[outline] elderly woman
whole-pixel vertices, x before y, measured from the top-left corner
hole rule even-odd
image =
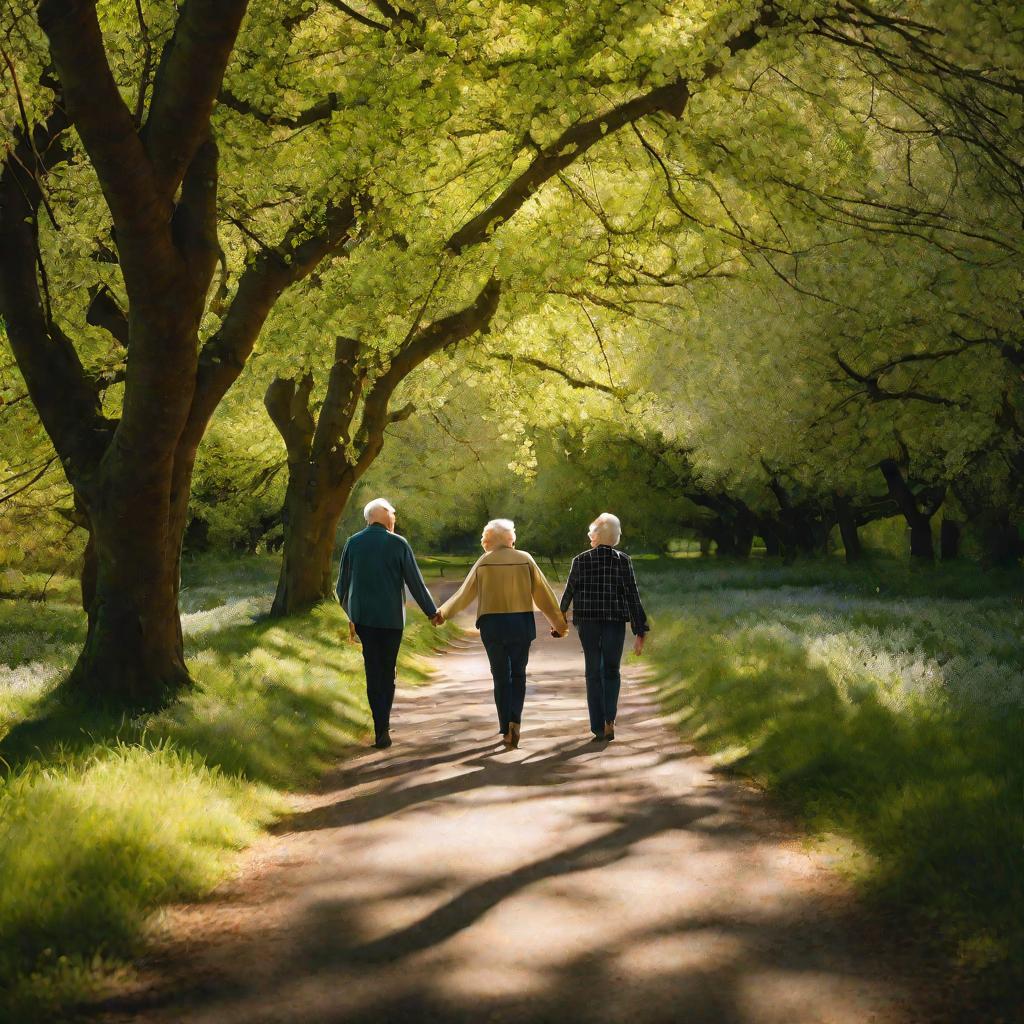
[[[516,537],[514,523],[507,519],[494,519],[485,525],[481,539],[484,553],[473,566],[459,590],[441,606],[438,613],[443,621],[477,601],[477,624],[489,661],[494,683],[494,695],[500,730],[507,749],[517,748],[519,742],[530,645],[537,636],[533,610],[535,604],[550,622],[553,634],[563,637],[569,628],[552,589],[530,554],[515,549]]]
[[[560,606],[563,613],[573,606],[573,620],[584,652],[587,695],[591,730],[595,740],[614,740],[620,681],[620,665],[625,639],[625,622],[629,622],[635,638],[633,651],[640,655],[649,626],[639,594],[631,559],[616,547],[621,537],[620,519],[609,513],[602,513],[589,527],[590,549],[574,557]]]

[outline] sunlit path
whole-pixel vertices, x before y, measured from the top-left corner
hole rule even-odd
[[[141,991],[123,996],[104,1019],[229,1024],[233,1022],[544,1021],[884,1024],[915,1019],[907,991],[838,882],[764,806],[764,798],[717,774],[675,738],[639,681],[627,683],[616,742],[589,743],[577,642],[570,638],[535,645],[520,750],[503,752],[493,719],[485,657],[477,640],[466,640],[440,658],[436,684],[398,695],[391,751],[369,752],[349,761],[273,836],[246,855],[240,878],[208,904],[173,910],[166,921],[167,940]]]

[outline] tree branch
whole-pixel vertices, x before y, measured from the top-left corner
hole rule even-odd
[[[101,284],[90,289],[91,300],[86,312],[86,321],[89,325],[101,327],[107,331],[122,348],[127,349],[129,341],[129,326],[127,316],[105,284]]]
[[[518,363],[523,363],[545,372],[553,373],[559,376],[575,389],[600,391],[621,401],[627,394],[626,390],[603,384],[597,381],[577,377],[558,366],[535,357],[508,353],[490,353],[490,357],[513,364]]]
[[[446,348],[455,345],[479,331],[486,331],[497,310],[501,292],[501,283],[492,276],[470,306],[433,322],[419,329],[392,359],[389,368],[373,385],[366,397],[357,441],[360,449],[355,471],[359,476],[373,462],[383,445],[384,433],[389,421],[389,403],[398,385],[429,357]]]
[[[269,113],[244,100],[225,88],[220,91],[219,102],[239,113],[250,116],[271,127],[284,127],[294,129],[299,129],[330,118],[331,114],[339,108],[339,95],[335,92],[331,92],[323,99],[296,114]]]
[[[218,151],[213,139],[207,139],[196,151],[183,180],[179,201],[176,205],[172,223],[174,241],[186,264],[188,273],[193,283],[192,292],[196,306],[195,313],[197,321],[201,315],[207,293],[220,252],[217,230]]]
[[[276,377],[268,386],[263,402],[272,421],[284,440],[288,454],[288,463],[299,463],[308,460],[315,427],[314,420],[309,408],[309,400],[313,384],[312,376],[307,373],[300,380]]]
[[[451,235],[446,243],[446,248],[457,254],[479,243],[521,208],[542,185],[574,162],[604,137],[629,124],[655,113],[664,112],[681,119],[691,98],[691,81],[680,78],[612,108],[602,115],[571,125],[553,142],[542,148],[529,165],[482,210]],[[723,48],[732,55],[754,48],[761,39],[763,30],[779,23],[778,16],[770,4],[765,4],[752,24],[727,41]],[[702,80],[712,79],[721,73],[722,65],[709,61],[703,68]]]
[[[36,269],[41,262],[38,234],[38,213],[42,200],[41,176],[68,156],[59,139],[71,124],[65,110],[59,105],[45,122],[15,135],[15,146],[7,153],[0,171],[0,306],[9,342],[31,398],[70,478],[95,465],[109,432],[110,424],[104,419],[98,389],[86,374],[73,343],[53,321],[43,301]]]
[[[358,11],[342,0],[326,0],[330,5],[336,9],[344,13],[366,27],[381,31],[388,31],[390,27],[388,24],[374,20]]]
[[[154,169],[158,188],[164,196],[172,197],[199,148],[208,137],[210,117],[249,0],[185,0],[179,12],[172,37],[164,48],[155,77],[149,113],[141,134],[145,149]]]
[[[301,215],[290,227],[279,246],[264,249],[242,274],[236,294],[219,329],[200,351],[195,393],[184,436],[185,443],[198,445],[216,406],[240,373],[276,300],[286,288],[304,279],[326,258],[339,250],[349,238],[360,209],[360,198],[350,196],[339,202],[329,203],[322,226],[310,236],[307,218]]]
[[[866,396],[871,402],[879,402],[895,400],[915,400],[930,404],[952,407],[961,404],[947,398],[918,391],[914,389],[905,389],[901,391],[892,391],[884,388],[878,383],[883,371],[878,371],[868,374],[859,373],[837,353],[833,353],[833,359],[849,378],[862,385]]]
[[[326,455],[332,447],[339,446],[344,450],[350,442],[350,429],[365,381],[365,371],[359,366],[358,359],[360,344],[357,339],[340,336],[335,339],[334,361],[330,371],[325,399],[320,411],[312,446],[313,459],[318,459]]]
[[[40,0],[39,21],[48,38],[51,56],[59,77],[66,108],[88,154],[114,222],[124,278],[130,296],[151,294],[155,289],[168,284],[168,277],[178,270],[178,262],[168,229],[172,197],[161,193],[150,162],[134,124],[133,117],[119,91],[108,62],[94,2],[87,0]]]

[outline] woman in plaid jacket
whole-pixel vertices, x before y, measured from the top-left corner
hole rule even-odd
[[[639,594],[631,558],[615,547],[621,539],[621,525],[617,516],[603,512],[589,527],[591,549],[574,557],[560,606],[563,613],[573,606],[573,620],[584,652],[587,695],[591,729],[595,740],[613,740],[620,685],[620,665],[625,639],[625,623],[629,621],[634,637],[634,652],[640,655],[649,626]]]

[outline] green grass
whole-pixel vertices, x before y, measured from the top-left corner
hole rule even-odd
[[[1024,874],[1021,862],[1024,827],[1024,609],[1020,574],[988,575],[972,568],[916,572],[887,563],[852,570],[827,562],[785,567],[689,563],[643,571],[642,584],[655,623],[650,650],[663,703],[687,735],[724,765],[759,782],[800,813],[816,832],[851,838],[858,853],[845,864],[871,897],[898,911],[918,934],[932,936],[982,991],[1004,997],[1024,983]]]
[[[85,998],[143,948],[149,915],[167,901],[202,897],[230,872],[234,855],[287,808],[287,791],[306,785],[347,746],[366,738],[370,729],[358,649],[340,640],[346,622],[339,608],[326,605],[301,618],[279,622],[253,619],[272,595],[272,559],[216,559],[187,566],[182,599],[188,659],[199,688],[163,713],[133,720],[68,712],[51,705],[46,696],[72,662],[84,628],[71,588],[56,591],[65,599],[46,603],[0,599],[0,753],[6,766],[0,791],[0,1021],[52,1021],[70,1005]],[[399,673],[404,682],[425,680],[423,656],[438,640],[438,634],[418,616],[411,615]]]

